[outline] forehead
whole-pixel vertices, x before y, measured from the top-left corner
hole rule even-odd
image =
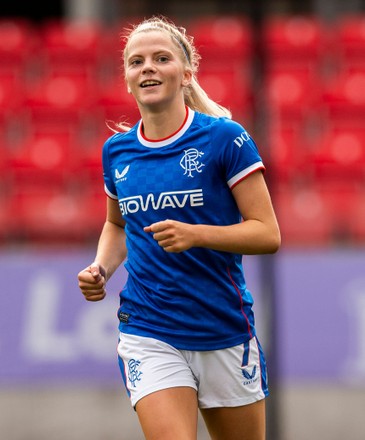
[[[146,52],[153,52],[163,50],[177,51],[177,48],[172,39],[168,33],[162,30],[147,30],[145,31],[137,32],[136,34],[132,35],[128,42],[126,49],[127,56],[138,54],[142,54]]]

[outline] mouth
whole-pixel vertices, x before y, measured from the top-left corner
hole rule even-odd
[[[144,80],[140,85],[141,88],[146,88],[153,87],[163,84],[159,81],[155,80]]]

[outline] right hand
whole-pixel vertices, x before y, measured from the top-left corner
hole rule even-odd
[[[83,270],[78,274],[78,284],[81,291],[87,301],[99,301],[105,298],[106,294],[106,273],[104,268],[99,264],[94,262],[89,266]]]

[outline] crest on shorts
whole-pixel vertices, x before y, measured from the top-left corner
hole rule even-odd
[[[139,372],[139,367],[141,363],[141,361],[133,359],[128,360],[128,377],[129,381],[133,387],[136,387],[136,382],[140,381],[141,379],[141,375],[143,374],[140,370]]]

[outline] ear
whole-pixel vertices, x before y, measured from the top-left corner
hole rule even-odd
[[[186,69],[184,72],[182,80],[182,86],[185,87],[189,86],[191,84],[192,78],[192,71],[190,69]]]

